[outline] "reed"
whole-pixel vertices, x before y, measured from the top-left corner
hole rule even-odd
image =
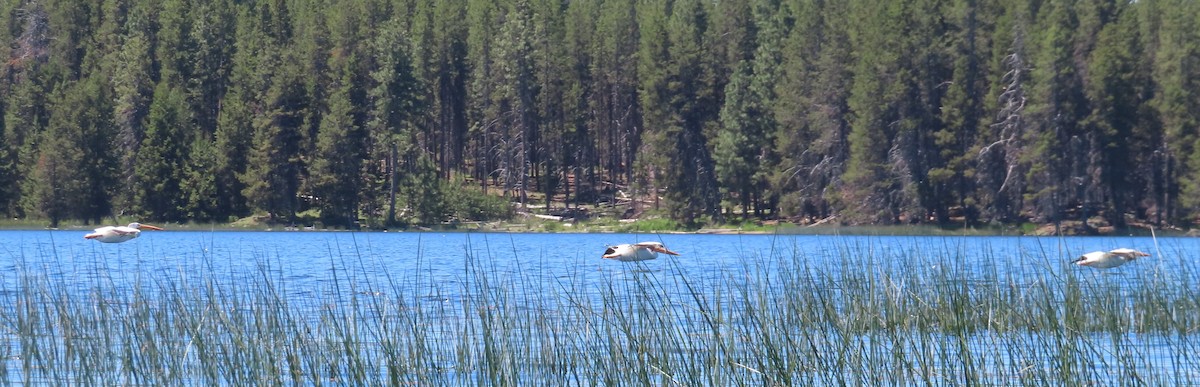
[[[307,384],[314,385],[680,385],[778,386],[816,384],[1172,384],[1200,378],[1200,297],[1183,251],[1159,251],[1158,265],[1121,276],[1079,270],[1048,251],[1021,252],[1031,268],[1005,271],[955,245],[952,238],[940,246],[883,247],[868,240],[838,240],[814,254],[827,257],[819,263],[809,259],[814,247],[790,245],[783,236],[772,250],[745,256],[733,270],[700,270],[682,258],[596,267],[550,277],[521,266],[502,268],[495,264],[518,254],[485,246],[483,256],[467,252],[455,281],[438,281],[417,270],[402,277],[373,269],[382,258],[362,251],[330,251],[330,278],[319,286],[285,277],[278,258],[261,255],[253,273],[227,272],[202,263],[199,269],[126,275],[97,262],[82,268],[30,267],[18,259],[13,280],[0,283],[0,325],[6,341],[0,347],[0,384],[199,385]]]

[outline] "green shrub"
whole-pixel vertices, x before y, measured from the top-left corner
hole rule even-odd
[[[445,192],[445,207],[449,216],[455,219],[461,220],[484,221],[512,219],[513,211],[511,206],[505,198],[486,194],[474,187],[467,187],[455,182],[444,183],[442,191]]]

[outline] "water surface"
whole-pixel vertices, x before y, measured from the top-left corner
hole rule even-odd
[[[82,239],[83,231],[0,231],[0,291],[9,295],[20,287],[21,275],[40,274],[80,298],[95,297],[96,288],[115,293],[179,283],[200,284],[215,277],[234,283],[269,283],[289,304],[312,312],[311,321],[320,325],[322,309],[368,299],[431,311],[420,324],[430,326],[431,342],[444,344],[444,354],[431,355],[439,369],[475,369],[461,357],[463,326],[495,309],[514,311],[574,329],[608,323],[610,317],[592,315],[621,305],[647,305],[647,297],[670,300],[666,308],[652,313],[674,316],[667,323],[681,336],[701,340],[757,327],[745,297],[729,293],[757,291],[776,302],[795,299],[796,284],[817,284],[837,288],[820,294],[836,298],[834,305],[858,305],[857,297],[893,294],[939,295],[929,288],[995,289],[981,292],[982,296],[1032,300],[1065,299],[1067,278],[1078,280],[1082,289],[1114,290],[1122,303],[1133,303],[1144,289],[1161,289],[1161,284],[1198,284],[1191,271],[1178,269],[1200,246],[1200,238],[1103,237],[851,236],[647,234],[521,234],[493,233],[148,231],[129,243],[105,244]],[[1197,375],[1178,366],[1196,364],[1189,354],[1181,361],[1179,352],[1200,341],[1194,329],[1181,335],[1125,332],[1110,337],[1098,331],[1070,337],[1052,336],[1036,331],[973,333],[961,348],[982,354],[986,381],[1015,382],[1029,375],[1045,380],[1063,360],[1060,353],[1013,354],[1012,348],[1069,348],[1076,341],[1086,344],[1091,372],[1079,381],[1120,381],[1120,375],[1151,373],[1150,381],[1177,381]],[[893,367],[885,354],[904,353],[925,365],[916,368],[960,375],[978,371],[954,369],[950,336],[925,331],[889,337],[845,331],[847,325],[834,322],[785,334],[804,337],[810,345],[830,346],[863,356],[862,363]],[[629,264],[599,258],[606,245],[649,240],[660,241],[682,255]],[[1118,247],[1134,248],[1153,254],[1149,257],[1106,272],[1068,264],[1081,253]],[[814,382],[881,381],[878,376],[846,375],[834,370],[839,363],[821,364],[796,375]],[[614,344],[586,335],[565,344],[587,352],[612,352]],[[524,345],[540,345],[542,327],[529,326]],[[721,356],[758,356],[752,347]],[[865,279],[879,284],[842,283],[841,279]],[[680,356],[691,344],[682,344],[670,352]],[[1058,292],[1048,298],[1037,298],[1038,291]],[[1137,308],[1122,306],[1135,321]],[[1046,339],[1067,343],[1045,345]]]

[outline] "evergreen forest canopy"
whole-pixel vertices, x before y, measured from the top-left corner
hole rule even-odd
[[[832,219],[851,224],[1048,222],[1101,217],[1112,224],[1191,225],[1200,213],[1200,4],[1193,0],[897,0],[660,0],[107,0],[97,1],[0,0],[0,40],[6,56],[0,74],[0,212],[14,218],[99,222],[109,216],[131,216],[154,221],[224,221],[262,213],[284,222],[315,208],[326,225],[436,223],[455,218],[505,216],[509,204],[549,200],[575,207],[635,198],[631,212],[657,208],[685,225],[741,217],[809,222]]]

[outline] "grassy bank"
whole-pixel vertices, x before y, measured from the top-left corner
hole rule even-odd
[[[359,256],[360,262],[330,262],[331,278],[314,285],[280,275],[278,258],[262,257],[257,273],[233,273],[214,267],[147,274],[113,273],[102,261],[80,268],[24,265],[18,257],[11,280],[0,283],[1,381],[11,384],[154,385],[200,384],[504,385],[612,385],[999,384],[1171,384],[1200,378],[1200,296],[1183,251],[1154,252],[1168,270],[1127,270],[1112,276],[1055,263],[1017,274],[980,264],[952,245],[903,250],[835,241],[818,253],[836,258],[818,264],[784,245],[774,253],[745,257],[742,267],[723,271],[698,271],[675,260],[609,265],[605,276],[582,269],[575,274],[547,279],[535,272],[495,270],[491,263],[508,257],[503,246],[485,256],[466,256],[453,282],[439,281],[414,273],[363,273],[371,261],[387,257]],[[1037,250],[1022,258],[1034,262],[1062,262]]]

